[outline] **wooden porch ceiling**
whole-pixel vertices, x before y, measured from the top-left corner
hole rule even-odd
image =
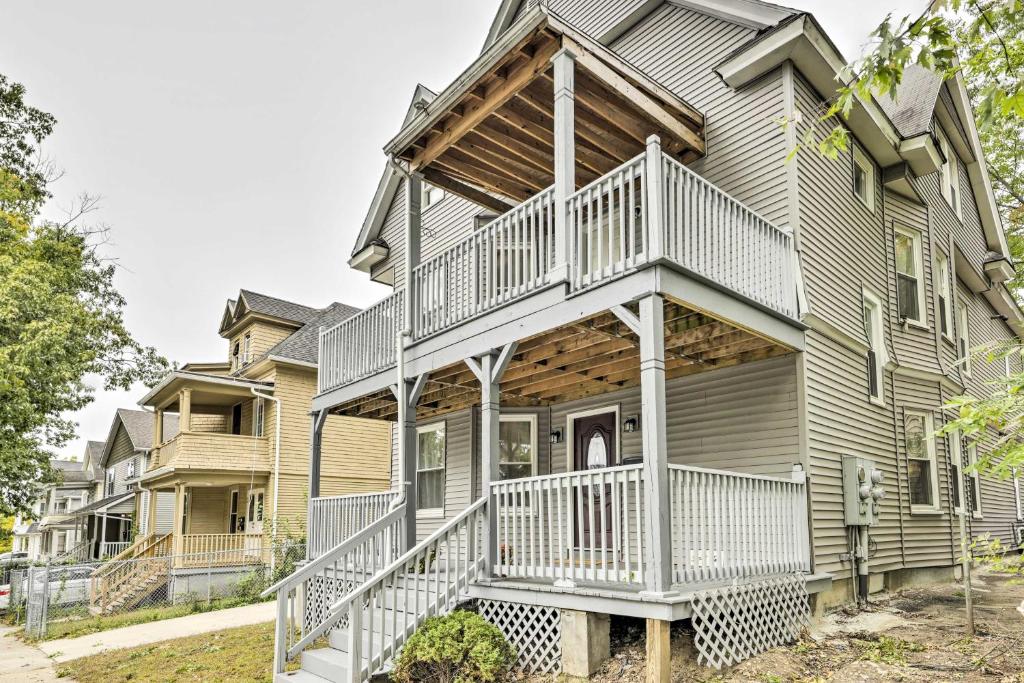
[[[566,27],[553,25],[551,20],[543,23],[509,49],[449,106],[435,116],[432,124],[395,155],[431,183],[501,213],[554,184],[554,84],[551,57],[564,46],[576,54],[574,123],[577,187],[589,183],[642,152],[649,134],[660,135],[664,149],[686,163],[704,154],[703,116],[669,92],[642,76],[623,68],[623,62],[599,45],[590,45],[584,36],[572,36]]]
[[[529,407],[555,404],[640,385],[639,338],[611,312],[605,312],[520,341],[500,385],[502,406]],[[670,300],[665,302],[666,375],[668,379],[792,353],[792,349]],[[418,418],[423,419],[461,409],[480,402],[479,383],[466,365],[460,361],[431,373],[417,408]],[[397,403],[389,390],[385,389],[340,405],[332,412],[365,418],[395,420],[397,416]]]

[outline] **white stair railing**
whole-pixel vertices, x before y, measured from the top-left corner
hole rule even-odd
[[[318,638],[340,624],[345,614],[329,607],[389,565],[399,553],[403,536],[406,507],[403,503],[381,518],[263,592],[261,597],[267,597],[276,593],[277,601],[274,654],[274,673],[283,673],[285,664]]]
[[[366,681],[396,655],[408,638],[426,618],[450,612],[466,593],[470,583],[475,580],[484,561],[481,529],[486,522],[487,498],[481,498],[360,587],[352,591],[331,607],[331,618],[336,620],[347,615],[348,627],[349,680],[360,683]]]
[[[388,513],[392,504],[400,494],[399,490],[372,493],[313,498],[311,502],[311,512],[308,526],[309,550],[309,557],[313,559],[333,548]]]

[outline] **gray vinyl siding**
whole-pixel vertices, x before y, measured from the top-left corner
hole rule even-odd
[[[885,373],[885,407],[872,404],[868,398],[866,362],[864,356],[813,330],[807,333],[805,357],[808,422],[809,480],[811,489],[812,531],[816,571],[849,572],[849,564],[840,562],[839,556],[848,550],[842,503],[841,462],[843,454],[871,458],[883,472],[892,488],[898,479],[891,407],[893,398],[890,372]],[[872,567],[879,569],[899,563],[900,532],[898,496],[890,496],[881,502],[881,523],[871,531],[879,547]]]
[[[398,290],[404,288],[405,276],[404,270],[405,246],[405,192],[406,182],[402,180],[386,213],[379,234],[378,238],[386,242],[389,248],[388,258],[375,266],[371,271],[371,277],[376,278],[394,268],[394,288]]]
[[[123,426],[119,426],[114,441],[106,466],[105,477],[109,472],[114,471],[114,487],[113,494],[107,494],[106,482],[104,478],[103,497],[123,493],[131,488],[126,482],[130,461],[136,461],[136,476],[141,472],[142,463],[140,455],[136,452],[128,435]]]
[[[772,221],[782,225],[789,224],[785,157],[787,153],[785,133],[776,121],[783,113],[783,91],[780,70],[737,91],[726,86],[714,71],[714,67],[740,45],[754,36],[754,30],[717,18],[667,3],[611,45],[613,50],[684,100],[703,112],[706,118],[707,156],[691,165],[692,169]]]
[[[140,533],[152,533],[163,534],[170,533],[173,527],[174,505],[174,492],[157,492],[157,510],[155,530],[151,521],[147,519],[151,492],[144,490],[139,495],[139,508],[144,518],[145,528],[140,528]]]
[[[644,4],[645,0],[550,0],[549,7],[552,12],[570,24],[595,38],[599,38],[634,11]],[[517,11],[516,18],[523,15],[527,8],[536,4],[536,0],[524,0]]]

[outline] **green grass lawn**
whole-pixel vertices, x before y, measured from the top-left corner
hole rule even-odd
[[[272,682],[273,640],[274,623],[264,623],[182,638],[129,649],[117,650],[70,661],[58,667],[58,676],[74,678],[80,683],[119,683],[127,681],[159,682],[172,681],[223,681]]]
[[[236,598],[226,598],[209,603],[199,602],[140,609],[118,614],[102,616],[93,616],[86,614],[80,618],[75,618],[64,620],[53,620],[48,623],[48,630],[45,640],[51,640],[76,637],[122,627],[151,622],[248,604],[252,604],[252,600]]]

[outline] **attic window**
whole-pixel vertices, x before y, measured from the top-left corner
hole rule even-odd
[[[236,369],[239,365],[240,347],[240,342],[236,341],[233,346],[232,353],[232,366]]]
[[[242,363],[245,364],[250,362],[251,334],[246,332],[243,339],[242,356]]]
[[[444,199],[446,193],[442,189],[424,182],[422,186],[421,211],[426,209],[433,205],[438,203]]]
[[[941,128],[937,128],[936,132],[940,149],[945,160],[940,170],[940,183],[942,195],[957,214],[960,215],[959,186],[959,169],[958,158],[955,151],[949,141],[948,137]]]

